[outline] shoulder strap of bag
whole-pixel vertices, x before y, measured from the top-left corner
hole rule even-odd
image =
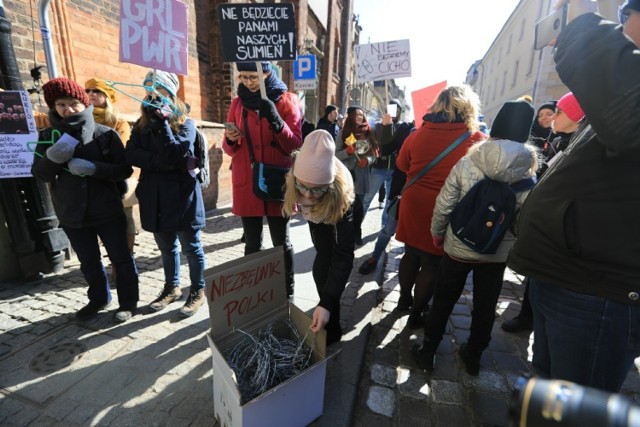
[[[402,194],[408,188],[416,182],[421,178],[431,169],[438,164],[441,160],[458,146],[471,135],[468,130],[458,138],[449,146],[444,150],[434,159],[422,169],[418,173],[412,180],[405,184],[400,194]]]
[[[246,139],[249,151],[249,154],[252,168],[255,163],[256,163],[253,150],[252,145],[248,120],[248,114],[247,109],[243,108],[242,116],[243,116],[244,131],[244,135]]]

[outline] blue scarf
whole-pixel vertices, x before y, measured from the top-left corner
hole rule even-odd
[[[277,78],[272,71],[269,76],[265,80],[265,85],[267,98],[276,103],[278,102],[282,94],[288,90],[288,89],[284,82]],[[243,84],[241,82],[238,86],[238,95],[244,107],[249,110],[258,110],[261,97],[260,91],[252,92]]]

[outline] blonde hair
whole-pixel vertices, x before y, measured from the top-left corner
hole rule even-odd
[[[480,110],[480,98],[470,86],[463,84],[455,86],[449,86],[442,90],[434,102],[429,109],[429,113],[438,113],[446,115],[450,122],[455,122],[458,115],[462,118],[467,127],[470,132],[475,132],[479,130],[479,122],[478,118]]]
[[[186,104],[180,98],[176,97],[169,97],[173,105],[173,114],[169,120],[170,127],[175,133],[179,132],[181,124],[184,124],[187,119],[187,114],[186,116],[187,109]],[[144,104],[141,104],[140,108],[141,110],[141,116],[138,121],[134,125],[134,129],[138,131],[145,128],[149,123],[149,119],[146,114],[144,110]]]
[[[114,106],[109,97],[105,93],[105,97],[104,118],[105,123],[104,124],[114,129],[119,119],[119,112],[115,106]]]
[[[348,210],[355,199],[355,192],[352,179],[348,171],[336,164],[336,175],[333,182],[329,185],[329,189],[318,201],[312,208],[312,213],[314,217],[323,218],[323,223],[335,225],[340,220]],[[296,187],[296,182],[293,172],[293,167],[287,175],[286,182],[286,188],[282,210],[285,216],[291,216],[294,212],[294,208],[298,201],[299,193]],[[334,156],[333,162],[340,162]],[[294,157],[299,153],[294,151],[293,155]]]

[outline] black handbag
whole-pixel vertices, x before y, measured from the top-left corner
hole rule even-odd
[[[253,192],[257,197],[266,201],[275,202],[283,202],[286,182],[286,176],[290,169],[286,167],[269,164],[255,161],[251,140],[246,112],[243,114],[244,118],[245,136],[249,151],[252,172],[253,186]]]
[[[467,131],[453,142],[453,143],[444,150],[434,159],[422,169],[418,173],[417,175],[413,177],[411,181],[405,184],[400,193],[400,194],[394,197],[389,204],[387,211],[387,215],[392,217],[397,220],[399,216],[400,203],[402,194],[412,185],[425,175],[430,170],[461,143],[469,137],[470,133]]]

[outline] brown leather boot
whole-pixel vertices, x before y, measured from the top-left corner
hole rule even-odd
[[[189,317],[195,314],[205,301],[204,289],[200,289],[196,291],[190,291],[185,304],[180,310],[180,314],[185,317]]]
[[[168,306],[172,302],[181,298],[181,291],[178,286],[168,285],[166,283],[164,288],[157,298],[149,304],[149,308],[154,311],[158,311],[162,310]]]

